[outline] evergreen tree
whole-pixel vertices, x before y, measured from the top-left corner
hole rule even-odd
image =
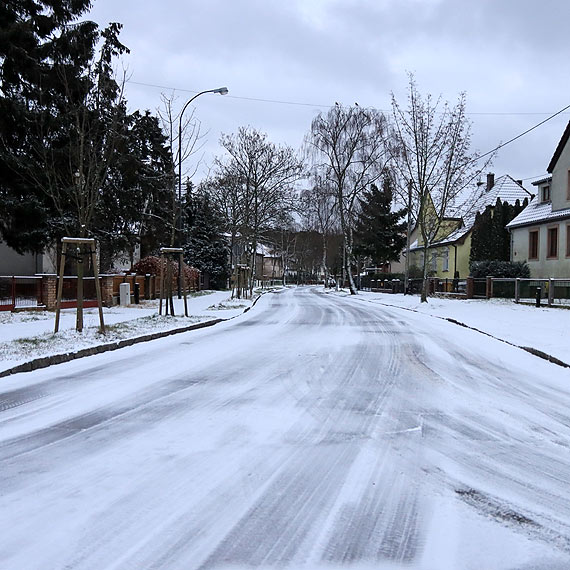
[[[510,261],[510,233],[506,227],[528,204],[526,197],[522,204],[517,200],[513,206],[497,198],[495,205],[488,205],[482,213],[477,213],[472,233],[470,256],[470,265],[477,261]]]
[[[164,135],[155,116],[151,115],[148,111],[142,114],[137,111],[126,118],[116,146],[117,160],[109,172],[97,205],[92,234],[100,241],[102,254],[101,265],[103,271],[110,266],[114,255],[120,252],[132,252],[137,244],[141,244],[141,257],[147,256],[169,242],[172,195],[172,173],[170,152]]]
[[[406,223],[401,221],[406,214],[406,209],[402,209],[392,212],[393,191],[391,178],[386,174],[383,178],[383,186],[381,192],[376,185],[371,185],[370,190],[364,192],[364,197],[360,201],[360,212],[357,218],[354,233],[354,252],[358,255],[370,257],[375,265],[381,266],[388,262],[398,260],[406,242]]]
[[[125,104],[120,87],[114,79],[112,64],[114,58],[128,51],[118,40],[121,25],[113,23],[100,32],[96,23],[76,21],[90,8],[90,0],[29,0],[4,3],[0,9],[0,143],[0,203],[3,213],[0,228],[1,236],[18,251],[39,251],[63,234],[83,236],[91,235],[98,204],[111,167],[116,159],[116,143],[124,123],[129,123]]]
[[[62,69],[72,68],[74,60],[81,66],[77,53],[89,53],[86,47],[95,41],[96,25],[91,22],[72,25],[92,5],[90,0],[19,0],[0,3],[0,212],[0,236],[12,247],[20,252],[28,251],[37,252],[43,250],[52,237],[53,220],[59,216],[55,205],[41,188],[46,182],[46,169],[39,159],[39,149],[42,143],[57,150],[62,144],[61,138],[53,134],[51,138],[43,140],[37,136],[38,125],[52,126],[61,110],[61,101],[65,89],[59,73]],[[77,73],[78,82],[82,79]]]
[[[220,221],[221,217],[206,192],[199,192],[193,195],[187,191],[185,210],[185,235],[184,256],[186,263],[209,275],[211,288],[222,289],[226,287],[230,272],[228,262],[228,244],[223,234]]]
[[[494,250],[492,236],[492,213],[493,207],[487,206],[483,212],[477,212],[471,238],[470,261],[476,261],[494,259]]]

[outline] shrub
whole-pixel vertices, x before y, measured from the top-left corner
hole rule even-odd
[[[530,278],[530,268],[526,262],[497,261],[495,260],[486,260],[484,261],[473,261],[470,265],[470,273],[472,277],[479,278],[490,276],[501,278]]]
[[[152,274],[160,277],[161,263],[161,257],[157,256],[147,256],[139,261],[133,266],[132,271],[139,275]],[[184,263],[183,268],[185,278],[187,286],[190,289],[198,290],[200,281],[200,272],[199,270]],[[178,262],[172,259],[168,259],[173,275],[177,275],[178,269]]]

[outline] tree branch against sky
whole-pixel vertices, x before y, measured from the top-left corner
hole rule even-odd
[[[430,94],[423,96],[418,90],[414,77],[409,75],[408,106],[404,110],[392,94],[392,111],[394,126],[400,150],[394,162],[402,187],[409,185],[411,189],[411,214],[421,237],[423,249],[423,274],[422,301],[427,301],[428,250],[431,245],[443,236],[445,218],[465,215],[475,207],[479,196],[476,183],[489,165],[494,155],[490,155],[483,161],[476,161],[477,154],[471,152],[471,124],[466,115],[466,95],[462,93],[453,107],[440,98],[434,99]]]
[[[314,162],[314,167],[334,190],[341,229],[344,238],[345,262],[345,271],[348,277],[351,294],[356,294],[356,288],[351,269],[353,258],[353,232],[357,199],[369,185],[374,183],[380,177],[391,157],[392,149],[387,121],[382,113],[374,109],[366,109],[357,105],[348,107],[337,104],[325,113],[319,113],[312,122],[310,131],[307,137],[307,143]]]
[[[251,287],[255,278],[256,266],[255,262],[257,246],[263,232],[280,225],[287,213],[293,210],[296,198],[295,186],[303,172],[303,163],[291,147],[277,145],[267,140],[267,135],[252,128],[241,127],[236,134],[222,136],[220,143],[227,153],[226,157],[217,160],[215,169],[219,178],[232,181],[232,189],[237,192],[236,203],[240,211],[238,218],[240,222],[239,233],[249,252]]]
[[[303,191],[300,196],[300,214],[303,226],[310,231],[316,231],[321,235],[322,243],[322,268],[324,272],[325,282],[327,286],[330,272],[328,257],[328,245],[329,237],[336,229],[338,232],[338,210],[336,206],[336,196],[334,190],[328,182],[320,177],[317,172],[311,178],[311,186]]]

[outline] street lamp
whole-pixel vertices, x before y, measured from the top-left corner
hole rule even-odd
[[[180,113],[179,119],[178,142],[178,171],[178,188],[179,210],[179,222],[178,227],[180,234],[182,229],[182,206],[181,202],[182,190],[182,123],[183,115],[186,109],[195,99],[204,94],[209,93],[224,95],[228,94],[228,87],[221,87],[215,89],[205,90],[198,93],[188,100],[183,107]],[[181,267],[179,267],[178,284],[178,298],[181,298],[180,279]]]

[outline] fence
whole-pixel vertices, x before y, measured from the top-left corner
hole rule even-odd
[[[42,281],[41,277],[31,276],[0,276],[0,311],[5,310],[13,310],[17,308],[44,306]]]
[[[549,306],[560,305],[570,305],[570,279],[493,278],[495,277],[479,278],[469,277],[465,279],[443,279],[431,277],[427,280],[427,295],[436,295],[452,296],[462,298],[499,298],[512,299],[516,302],[536,302],[537,294],[540,301],[544,300]],[[366,290],[394,293],[403,293],[403,281],[398,280],[366,279],[362,278],[362,288]],[[423,279],[408,279],[408,292],[414,294],[421,293]]]
[[[491,297],[500,297],[513,299],[517,302],[529,302],[529,301],[541,303],[544,298],[549,306],[556,305],[570,305],[570,279],[533,279],[527,278],[503,279],[491,278]]]
[[[32,276],[0,276],[0,311],[41,307],[50,310],[55,309],[58,277],[54,274],[44,274]],[[139,285],[139,299],[156,299],[159,295],[160,279],[154,275],[123,274],[125,275],[99,275],[103,304],[109,306],[118,303],[120,283],[128,282],[131,286],[131,303],[135,300],[135,285]],[[77,303],[77,276],[64,276],[62,291],[62,308],[74,308]],[[97,307],[95,284],[95,277],[84,277],[83,281],[84,293],[84,307]],[[200,287],[200,274],[196,271],[187,281],[187,287],[189,291],[198,291]],[[175,288],[177,275],[173,275],[173,284]]]

